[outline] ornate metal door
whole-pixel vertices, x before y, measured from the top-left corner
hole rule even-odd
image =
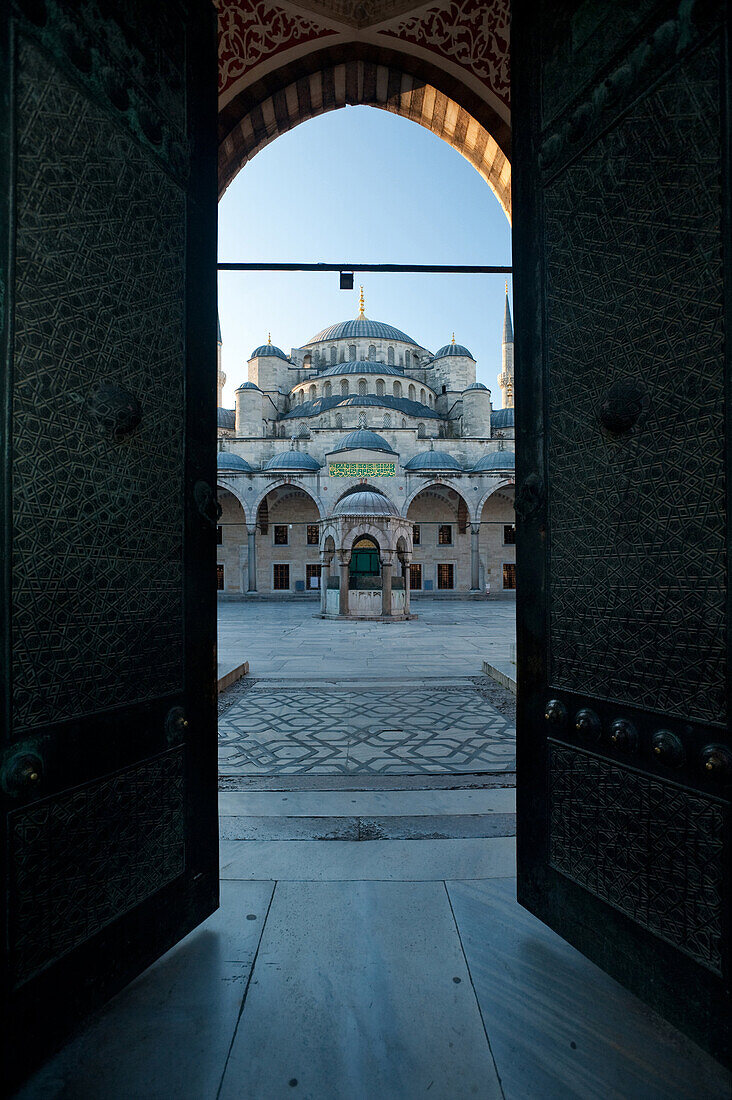
[[[512,29],[517,397],[519,634],[518,819],[519,901],[719,1056],[730,1058],[730,809],[728,524],[730,379],[726,318],[730,301],[729,64],[725,4],[639,0],[628,3],[515,0]]]
[[[3,373],[3,736],[0,775],[5,872],[2,911],[6,1002],[4,1075],[27,1071],[82,1013],[123,985],[217,906],[214,533],[211,490],[215,478],[216,218],[215,135],[216,42],[213,9],[205,0],[17,0],[0,20],[0,167],[3,201],[0,296]]]

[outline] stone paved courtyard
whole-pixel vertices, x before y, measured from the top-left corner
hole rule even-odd
[[[224,693],[220,701],[219,742],[221,779],[234,776],[362,775],[405,776],[512,772],[515,768],[515,732],[510,709],[502,713],[493,703],[504,692],[480,674],[483,658],[507,665],[515,629],[515,606],[503,602],[420,601],[419,620],[390,624],[325,621],[315,617],[312,603],[224,602],[219,606],[219,663],[222,670],[249,660],[251,675]]]

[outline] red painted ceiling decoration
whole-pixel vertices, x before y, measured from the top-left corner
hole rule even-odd
[[[341,0],[301,0],[284,8],[262,0],[216,0],[219,26],[219,93],[223,94],[238,80],[272,57],[310,41],[342,34],[359,38],[359,28],[369,29],[369,41],[383,40],[393,50],[394,38],[429,52],[464,69],[489,89],[508,108],[510,104],[509,39],[510,21],[510,0],[452,0],[406,11],[403,0],[360,0],[356,7]],[[311,6],[321,12],[329,25],[320,22]]]
[[[219,96],[242,76],[262,62],[296,45],[335,33],[309,18],[272,5],[263,0],[215,0],[218,11],[219,54]]]

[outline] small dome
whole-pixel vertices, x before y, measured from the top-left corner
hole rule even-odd
[[[398,510],[391,500],[382,493],[371,488],[359,487],[344,496],[336,505],[333,511],[333,516],[399,516]]]
[[[253,468],[246,460],[235,454],[220,450],[217,454],[217,469],[222,470],[253,472]]]
[[[247,381],[238,386],[236,392],[244,390],[255,390],[261,393],[261,391],[257,385],[250,381]]]
[[[235,409],[227,409],[219,407],[217,410],[217,427],[222,428],[235,429]]]
[[[492,428],[497,429],[510,428],[514,427],[514,408],[504,408],[493,410],[491,414],[491,424]]]
[[[290,450],[274,456],[266,462],[263,468],[266,471],[303,471],[312,472],[320,469],[320,464],[308,453],[301,451]]]
[[[288,362],[288,358],[282,349],[274,345],[268,343],[268,344],[258,346],[251,354],[250,359],[258,357],[274,356],[282,359]]]
[[[365,429],[364,428],[348,433],[333,453],[337,451],[359,449],[367,449],[383,451],[391,454],[395,453],[390,445],[383,437],[372,431]]]
[[[489,392],[487,387],[483,384],[479,382],[475,382],[467,387],[463,392],[476,391],[480,391]]]
[[[471,352],[464,345],[453,343],[441,347],[436,353],[435,356],[436,359],[446,356],[464,356],[473,359]]]
[[[482,472],[494,470],[513,470],[515,467],[515,452],[505,451],[493,451],[483,456],[472,468],[472,472]]]
[[[412,471],[420,470],[441,471],[455,471],[462,472],[462,466],[454,456],[441,450],[429,450],[416,455],[405,464],[404,469]]]

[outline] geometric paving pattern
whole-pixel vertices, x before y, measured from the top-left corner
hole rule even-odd
[[[256,680],[219,718],[219,758],[221,775],[322,775],[331,774],[414,775],[512,771],[515,767],[515,728],[484,696],[471,680],[448,687],[406,682],[399,686],[318,684],[315,688],[299,682],[289,686]]]

